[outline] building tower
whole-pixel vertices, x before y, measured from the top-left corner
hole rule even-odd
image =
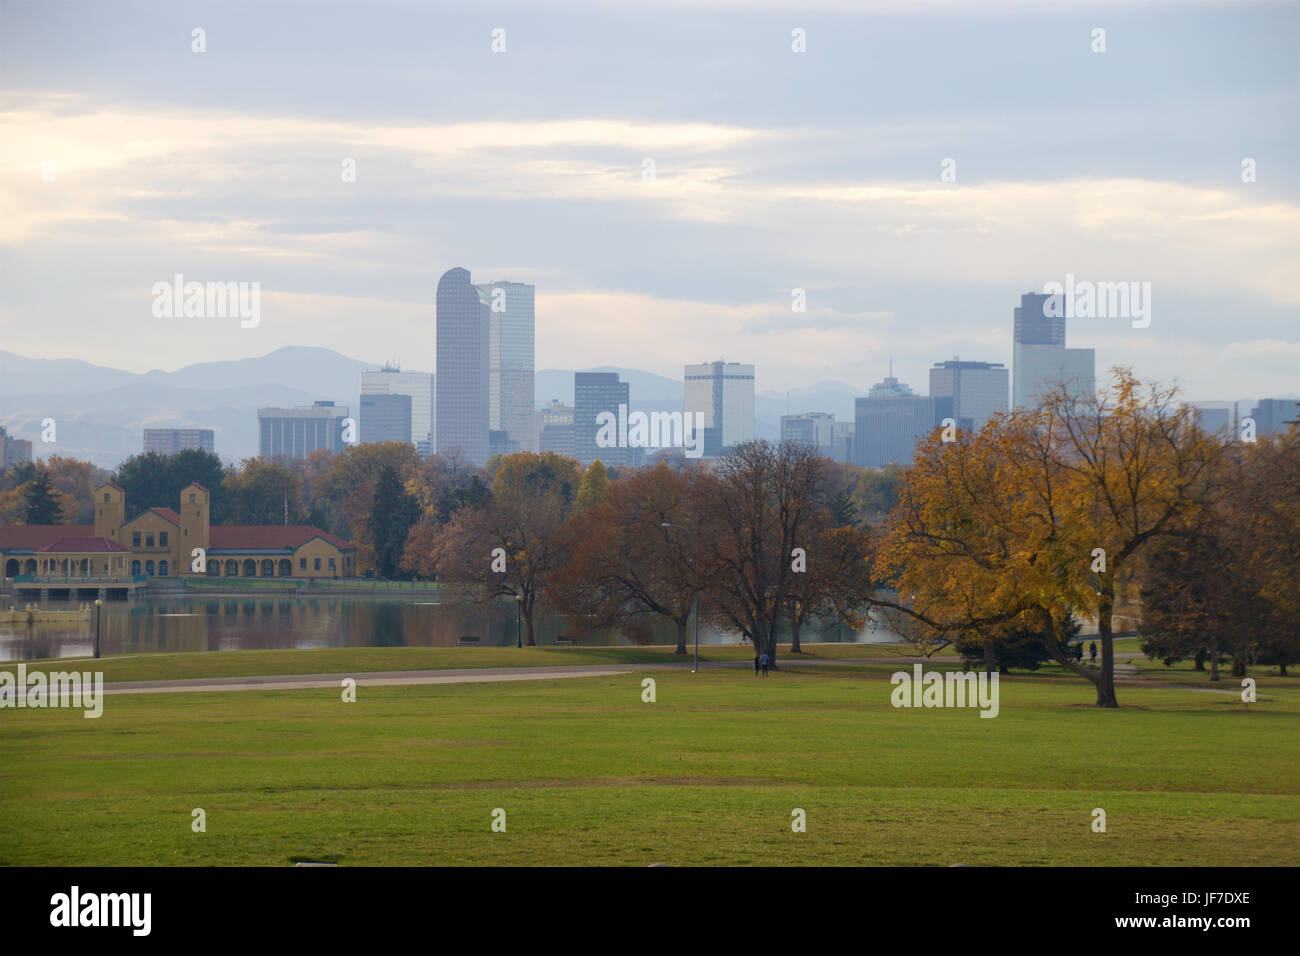
[[[448,270],[439,280],[436,299],[435,441],[437,452],[459,449],[470,464],[481,465],[487,462],[490,424],[489,365],[490,357],[490,301],[472,284],[469,271],[458,267]]]

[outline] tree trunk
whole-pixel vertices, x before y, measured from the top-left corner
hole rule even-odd
[[[1194,670],[1203,672],[1205,669],[1204,662],[1205,664],[1205,655],[1204,651],[1199,651],[1195,657],[1195,665]]]
[[[984,652],[984,661],[986,674],[991,678],[997,667],[996,658],[996,650],[992,641],[985,641],[983,646]]]
[[[801,621],[800,616],[794,615],[791,620],[792,640],[791,653],[801,653],[800,637]]]
[[[677,645],[674,653],[680,655],[685,655],[687,651],[686,643],[687,639],[687,626],[689,619],[689,611],[688,614],[680,618],[676,621],[677,627]]]
[[[777,666],[776,659],[777,631],[775,619],[768,629],[768,634],[766,638],[766,648],[769,655],[769,665],[771,669],[775,670]]]
[[[1219,681],[1220,677],[1218,667],[1218,660],[1217,643],[1212,643],[1210,647],[1210,661],[1211,667],[1209,680],[1215,682]]]
[[[535,646],[533,611],[532,613],[531,607],[524,616],[524,620],[526,635],[525,646]]]
[[[1098,615],[1098,629],[1101,640],[1101,667],[1097,684],[1097,707],[1118,708],[1114,682],[1113,612],[1114,606],[1114,569],[1103,576]]]

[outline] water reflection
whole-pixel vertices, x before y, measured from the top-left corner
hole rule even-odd
[[[463,637],[477,637],[482,647],[512,645],[517,641],[514,602],[487,611],[474,605],[383,597],[326,595],[263,598],[183,596],[131,603],[113,602],[103,605],[99,620],[101,655],[227,650],[347,647],[454,646]],[[15,625],[0,624],[0,660],[90,655],[93,648],[96,624],[93,615],[89,622],[58,622]],[[537,643],[550,646],[562,635],[588,645],[669,644],[675,642],[675,627],[665,622],[638,629],[634,636],[608,630],[577,635],[571,621],[559,615],[540,613],[536,630]],[[843,625],[823,629],[807,625],[801,635],[806,641],[890,642],[898,638],[884,629],[856,633]],[[735,644],[737,636],[701,627],[700,644]],[[76,607],[51,601],[46,608]]]

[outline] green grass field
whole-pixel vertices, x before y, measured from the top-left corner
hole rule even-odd
[[[1247,709],[1236,695],[1153,684],[1121,686],[1119,710],[1096,710],[1090,686],[1054,671],[1002,679],[1000,716],[982,720],[977,710],[893,709],[888,661],[788,669],[764,681],[743,670],[655,671],[657,703],[641,703],[641,674],[525,682],[358,689],[357,703],[342,703],[338,690],[262,691],[109,696],[98,721],[71,710],[0,711],[0,864],[287,865],[301,858],[351,864],[647,864],[1296,865],[1300,857],[1300,680],[1256,674],[1261,700]],[[807,811],[807,833],[791,832],[793,809]],[[191,810],[207,813],[207,833],[191,832]],[[491,832],[493,808],[506,810],[507,832]],[[1092,810],[1107,813],[1107,833],[1091,832]],[[567,658],[579,649],[534,652]]]

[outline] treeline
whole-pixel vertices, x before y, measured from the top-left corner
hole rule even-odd
[[[1255,664],[1284,668],[1300,659],[1300,428],[1247,443],[1203,431],[1174,391],[1144,384],[1117,368],[1110,390],[1086,402],[1061,390],[1038,407],[996,416],[975,433],[946,436],[938,429],[922,443],[910,467],[868,470],[831,462],[806,445],[754,441],[707,465],[686,461],[618,472],[549,453],[498,456],[476,470],[454,454],[421,459],[408,443],[367,444],[286,464],[253,458],[224,471],[211,455],[135,456],[116,473],[133,513],[156,504],[172,507],[183,485],[196,479],[213,491],[213,521],[247,524],[311,523],[353,541],[361,565],[389,578],[415,577],[463,584],[480,601],[515,600],[532,644],[537,611],[545,606],[567,614],[576,626],[643,631],[654,618],[673,622],[682,653],[693,616],[744,636],[775,657],[778,629],[799,649],[800,630],[813,619],[887,623],[927,654],[946,647],[988,667],[1053,660],[1094,685],[1099,706],[1115,706],[1114,635],[1136,629],[1151,659],[1195,661],[1217,680],[1219,664],[1231,660],[1234,675]],[[57,458],[10,471],[0,489],[4,520],[36,520],[69,522],[90,520],[90,490],[104,476],[83,463]],[[1097,623],[1100,666],[1085,664],[1072,644],[1081,620]]]
[[[1140,630],[1145,652],[1155,659],[1207,661],[1215,679],[1219,660],[1232,659],[1236,674],[1253,665],[1285,666],[1300,659],[1300,430],[1245,443],[1201,430],[1174,391],[1144,385],[1119,368],[1108,391],[1086,402],[1061,389],[1038,408],[999,415],[978,431],[947,441],[939,429],[922,444],[911,467],[897,472],[887,509],[870,509],[852,472],[818,457],[810,446],[753,441],[707,467],[661,465],[616,476],[554,455],[514,455],[491,465],[487,483],[449,512],[412,521],[400,566],[408,573],[473,584],[481,600],[515,599],[532,642],[535,611],[544,604],[590,626],[635,629],[638,621],[658,617],[674,623],[682,653],[694,607],[704,619],[744,635],[775,658],[778,627],[798,649],[800,628],[813,618],[887,622],[928,654],[947,646],[989,667],[1053,660],[1095,686],[1098,706],[1116,706],[1114,638],[1117,630]],[[1096,622],[1101,654],[1097,667],[1079,660],[1079,621]]]

